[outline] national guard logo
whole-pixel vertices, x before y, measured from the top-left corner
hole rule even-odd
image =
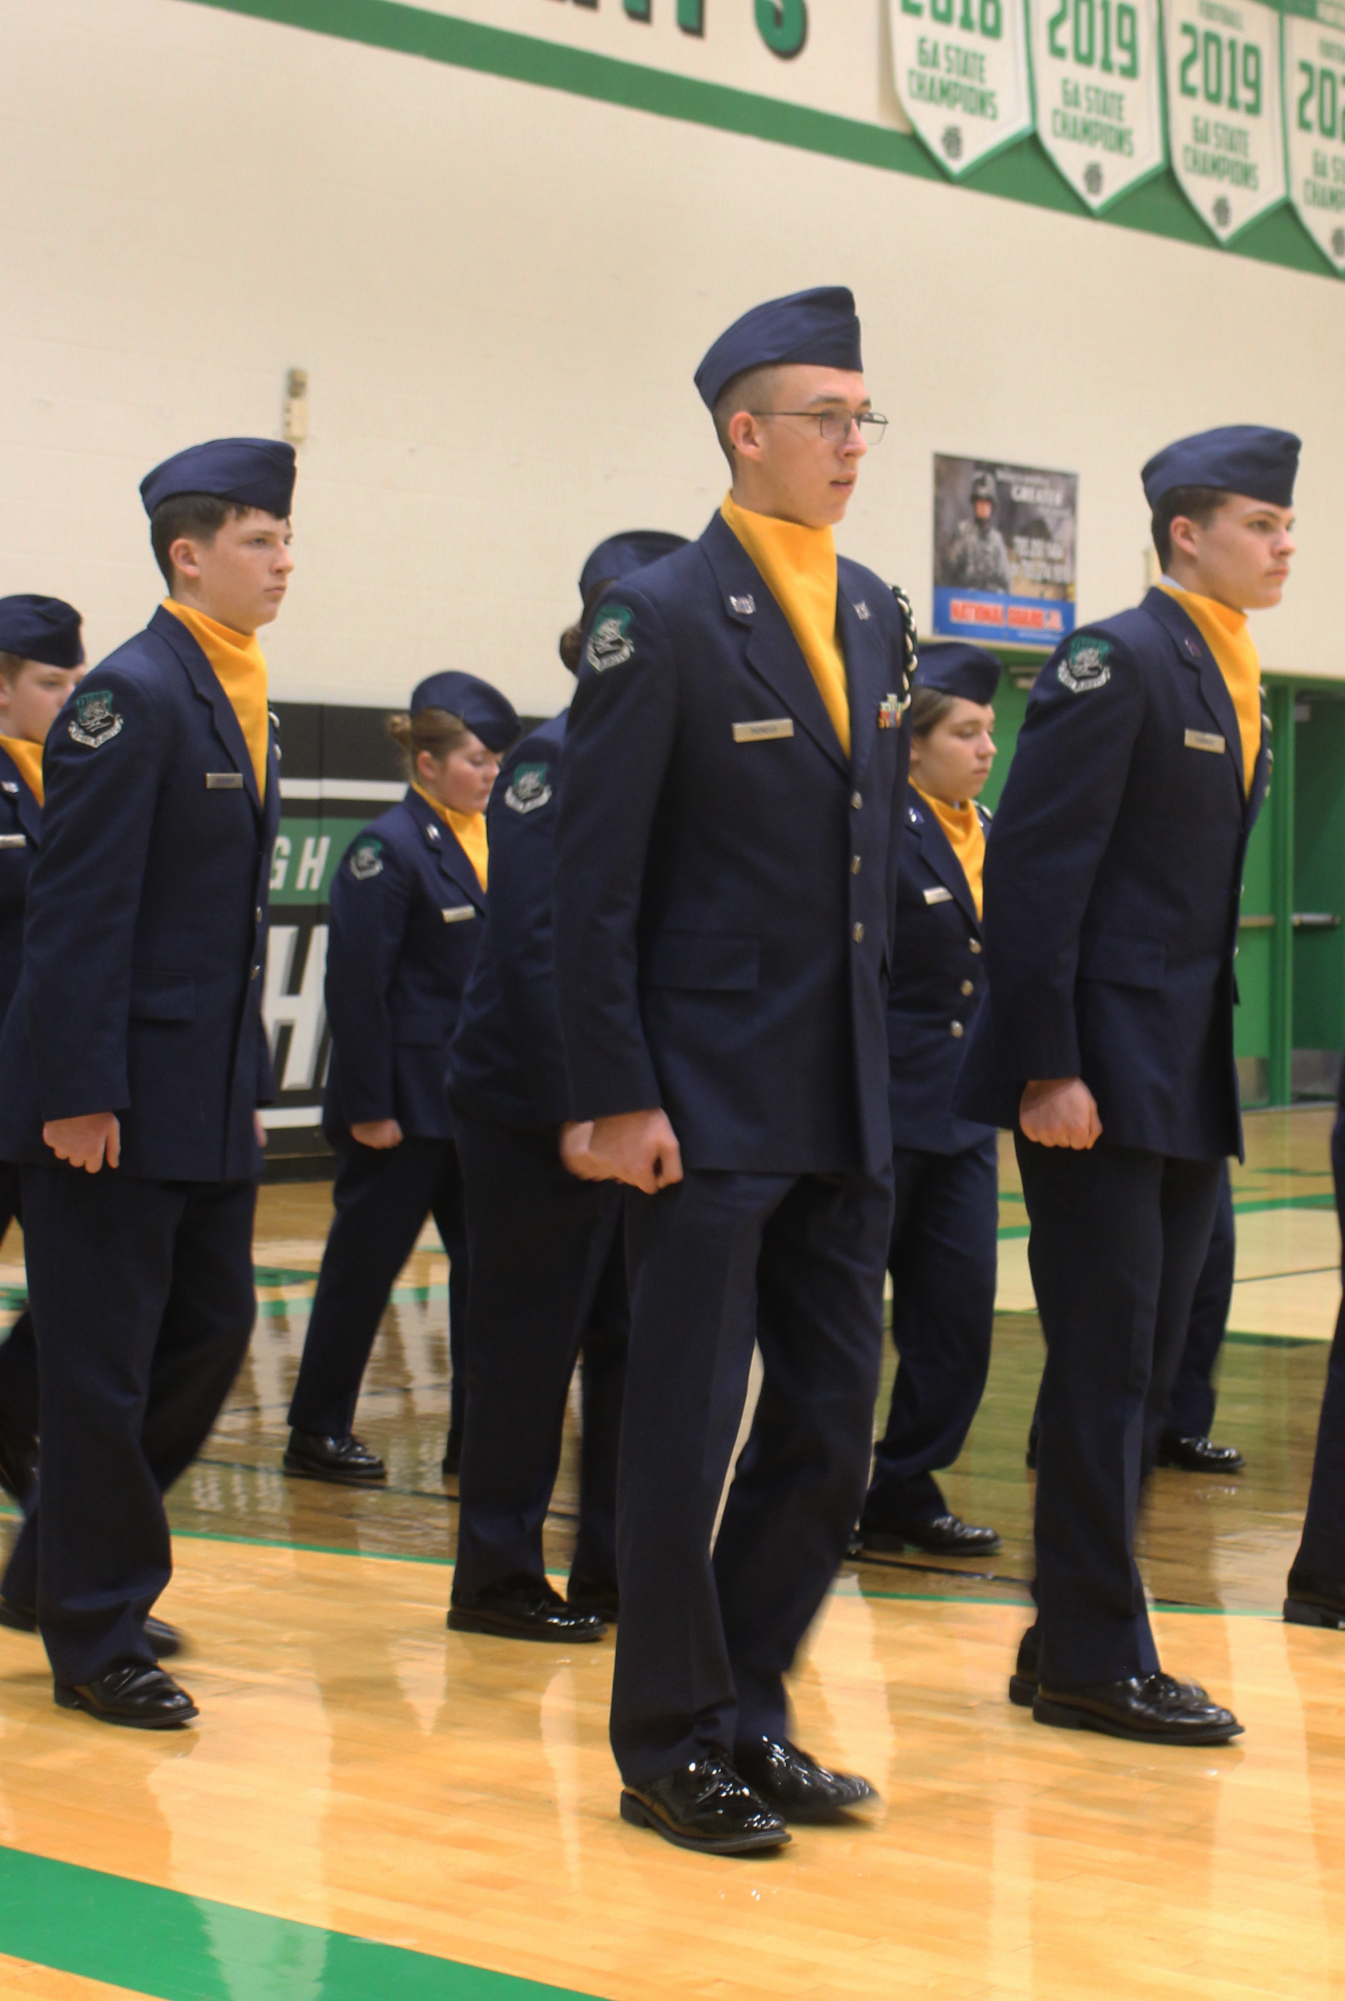
[[[383,844],[381,840],[371,837],[359,841],[351,853],[349,864],[350,874],[358,881],[370,880],[382,872],[384,867],[382,858]]]
[[[901,713],[901,703],[897,694],[889,693],[879,705],[877,717],[877,726],[881,731],[899,728]]]
[[[550,765],[543,763],[519,764],[515,768],[505,795],[505,806],[518,813],[526,815],[547,805],[553,797],[553,788],[550,782]]]
[[[75,714],[69,724],[69,736],[76,742],[87,747],[96,748],[116,737],[123,729],[124,719],[115,711],[113,694],[105,690],[92,690],[75,695]]]
[[[1111,678],[1109,659],[1112,647],[1109,641],[1089,636],[1081,636],[1073,640],[1066,655],[1057,668],[1057,677],[1061,685],[1072,693],[1092,692],[1105,686]]]
[[[634,641],[628,634],[634,613],[626,606],[612,605],[604,608],[597,617],[586,648],[586,660],[595,671],[603,672],[622,665],[634,657],[636,650]]]

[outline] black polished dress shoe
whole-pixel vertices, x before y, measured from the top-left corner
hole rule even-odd
[[[1160,1435],[1156,1462],[1159,1466],[1206,1474],[1234,1474],[1244,1469],[1245,1459],[1237,1448],[1216,1443],[1206,1436],[1180,1436],[1166,1430]]]
[[[116,1667],[95,1681],[77,1685],[55,1684],[54,1697],[57,1707],[83,1710],[99,1720],[128,1727],[156,1730],[180,1727],[196,1719],[200,1713],[188,1694],[166,1672],[138,1661]]]
[[[1288,1594],[1283,1605],[1283,1618],[1286,1623],[1345,1631],[1345,1583],[1295,1566],[1288,1574]]]
[[[1035,1721],[1061,1728],[1084,1729],[1138,1741],[1169,1744],[1218,1745],[1242,1734],[1243,1728],[1231,1712],[1213,1703],[1204,1689],[1160,1672],[1104,1684],[1064,1690],[1039,1686],[1032,1706]]]
[[[900,1526],[861,1523],[858,1538],[860,1549],[877,1554],[900,1554],[905,1547],[929,1554],[956,1556],[988,1556],[1000,1549],[1001,1537],[993,1528],[970,1526],[950,1512],[932,1519]]]
[[[1032,1708],[1039,1687],[1039,1631],[1035,1624],[1023,1633],[1019,1646],[1014,1673],[1010,1677],[1008,1693],[1010,1702],[1018,1707]]]
[[[762,1737],[735,1745],[733,1765],[743,1780],[783,1821],[814,1824],[845,1823],[856,1811],[879,1809],[881,1802],[873,1787],[862,1777],[833,1772],[821,1766],[808,1753],[786,1741]]]
[[[287,1474],[336,1484],[368,1486],[386,1482],[387,1474],[385,1463],[356,1437],[323,1436],[292,1429],[288,1448],[283,1456],[283,1468]]]
[[[455,1599],[450,1604],[447,1621],[450,1630],[550,1642],[594,1642],[602,1639],[608,1631],[607,1623],[595,1613],[568,1605],[546,1580],[524,1576],[503,1580],[486,1588],[469,1602]]]
[[[185,1644],[182,1632],[169,1623],[150,1616],[145,1619],[144,1631],[157,1659],[169,1658],[184,1652]],[[15,1605],[0,1596],[0,1626],[27,1633],[35,1633],[39,1627],[35,1610]]]
[[[617,1623],[619,1611],[619,1592],[615,1581],[605,1583],[586,1574],[572,1571],[567,1584],[566,1601],[570,1607],[595,1614],[608,1623]]]
[[[633,1825],[650,1828],[675,1846],[713,1854],[735,1855],[783,1846],[791,1840],[783,1819],[755,1792],[722,1756],[711,1754],[645,1785],[625,1787],[620,1798],[620,1818]]]

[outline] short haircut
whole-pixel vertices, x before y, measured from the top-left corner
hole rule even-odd
[[[205,494],[181,494],[169,497],[156,508],[151,518],[151,543],[156,561],[170,590],[174,584],[173,567],[169,553],[174,542],[183,536],[210,545],[220,530],[228,521],[258,510],[252,506]]]
[[[417,757],[422,752],[428,752],[438,763],[462,747],[471,733],[461,718],[444,709],[431,706],[420,710],[413,716],[404,712],[390,716],[387,726],[389,736],[401,751],[408,784],[417,782]]]
[[[927,736],[952,710],[956,697],[944,690],[918,684],[912,691],[910,718],[911,735],[918,737]]]
[[[769,405],[780,364],[766,364],[740,372],[729,380],[714,403],[712,414],[718,440],[731,469],[735,467],[733,449],[728,436],[728,427],[734,415],[741,410],[756,410]]]
[[[1151,534],[1162,568],[1166,572],[1171,556],[1171,526],[1176,517],[1183,516],[1202,526],[1206,526],[1230,496],[1226,490],[1200,486],[1175,487],[1161,495],[1152,513]]]

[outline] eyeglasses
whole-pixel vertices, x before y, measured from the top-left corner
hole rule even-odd
[[[866,447],[871,449],[881,443],[888,425],[888,418],[877,413],[868,411],[856,414],[843,410],[828,409],[821,411],[756,411],[749,413],[759,418],[786,416],[800,417],[818,422],[820,438],[833,445],[847,443],[852,426],[856,426]]]

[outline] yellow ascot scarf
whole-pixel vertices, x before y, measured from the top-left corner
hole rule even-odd
[[[983,915],[983,871],[986,846],[985,834],[975,804],[970,802],[953,805],[925,793],[912,781],[914,788],[938,821],[964,874],[972,894],[978,918]]]
[[[721,514],[757,568],[784,613],[808,665],[847,758],[851,750],[850,717],[846,668],[836,635],[838,577],[836,552],[831,527],[815,529],[741,508],[729,494],[722,505]]]
[[[1261,743],[1260,659],[1245,614],[1217,601],[1164,582],[1159,587],[1181,605],[1206,640],[1227,687],[1237,715],[1242,751],[1245,789],[1249,791]]]
[[[432,809],[442,822],[450,828],[472,865],[482,889],[486,890],[488,873],[488,839],[485,815],[481,813],[467,814],[457,812],[442,805],[418,784],[413,783],[412,788]]]
[[[225,692],[237,717],[254,769],[259,797],[265,799],[269,740],[267,664],[256,635],[243,635],[193,608],[169,598],[162,607],[178,619],[195,638]]]
[[[19,772],[21,778],[40,806],[44,804],[44,789],[42,768],[43,746],[30,740],[0,736],[0,745],[9,756]]]

